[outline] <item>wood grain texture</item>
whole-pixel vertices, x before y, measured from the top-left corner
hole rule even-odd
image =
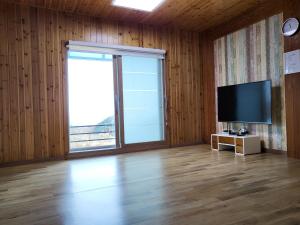
[[[112,0],[43,0],[2,0],[0,1],[13,2],[38,7],[51,9],[66,12],[103,18],[114,20],[130,22],[139,22],[145,24],[179,27],[184,29],[202,31],[210,27],[218,25],[230,20],[235,17],[243,15],[247,12],[265,11],[274,7],[277,0],[228,0],[224,1],[216,0],[166,0],[155,10],[151,13],[112,6]]]
[[[300,121],[299,117],[300,113],[299,91],[300,83],[300,73],[296,73],[294,74],[285,76],[285,84],[286,112],[287,134],[287,140],[288,156],[298,158],[300,158]],[[285,20],[286,19],[292,17],[297,17],[299,20],[300,14],[300,2],[296,0],[290,0],[286,1],[283,14]],[[300,49],[300,33],[298,32],[297,34],[291,37],[284,37],[284,51],[287,52],[295,50]]]
[[[200,41],[201,63],[203,89],[202,100],[203,106],[202,104],[203,114],[203,123],[202,130],[203,140],[206,144],[210,143],[211,135],[212,134],[216,133],[216,112],[215,85],[214,62],[214,43],[212,38],[208,35],[204,33],[200,33]]]
[[[295,17],[299,19],[300,15],[299,8],[300,10],[300,2],[296,0],[287,0],[289,1],[285,1],[283,12],[283,14],[284,20],[285,20],[291,17]],[[300,34],[299,32],[293,36],[284,38],[284,51],[287,52],[299,49],[300,47]]]
[[[0,69],[1,73],[0,94],[1,99],[0,118],[0,163],[19,161],[53,159],[62,158],[66,153],[67,128],[66,103],[66,90],[65,55],[64,41],[69,40],[87,41],[108,44],[116,44],[165,49],[167,50],[166,63],[166,69],[168,113],[169,144],[173,146],[200,143],[202,139],[201,95],[202,89],[200,60],[201,62],[199,33],[195,32],[190,32],[164,27],[118,22],[104,21],[100,19],[84,16],[77,16],[44,9],[12,4],[0,3]]]
[[[203,104],[204,118],[205,116],[203,127],[205,127],[202,132],[205,143],[210,143],[210,135],[216,132],[216,112],[215,89],[215,69],[214,56],[214,46],[213,42],[218,39],[226,35],[244,28],[283,11],[283,6],[288,1],[278,0],[272,0],[265,3],[255,8],[255,10],[251,9],[244,12],[228,21],[223,21],[222,24],[212,27],[200,33],[201,38],[201,51],[203,56],[202,60],[203,82],[203,89],[204,97]]]
[[[300,74],[298,73],[296,74],[289,75],[285,77],[285,86],[286,90],[285,94],[286,98],[286,108],[287,122],[286,120],[287,126],[287,142],[288,156],[298,158],[300,158],[300,117],[299,119],[300,111],[299,97],[300,95]]]
[[[212,28],[205,31],[206,35],[210,37],[212,41],[230,33],[246,27],[279,12],[283,12],[283,16],[284,20],[290,17],[299,17],[300,5],[299,1],[295,0],[287,0],[283,1],[277,0],[275,1],[271,1],[259,9],[255,10],[250,10],[240,17],[237,17],[218,26]],[[285,78],[286,80],[285,88],[286,110],[286,123],[287,147],[288,155],[292,157],[299,155],[300,144],[294,141],[300,140],[299,133],[294,130],[300,126],[298,122],[298,115],[296,110],[294,113],[294,109],[299,101],[291,99],[298,99],[297,90],[293,88],[298,81],[300,74],[295,74],[291,77]],[[300,48],[300,33],[291,37],[284,38],[284,52],[295,50]],[[203,83],[204,87],[209,85],[213,76],[211,70],[212,64],[203,64],[202,70],[206,72],[203,78]],[[207,112],[214,113],[212,104],[204,104],[204,111]],[[211,124],[217,121],[212,117],[206,117],[205,123]],[[207,89],[209,92],[205,94],[210,96],[214,89]],[[204,131],[205,136],[204,137],[205,143],[209,143],[207,140],[207,135]],[[211,49],[207,49],[207,52],[213,52],[213,46]],[[204,79],[207,77],[211,77],[211,79]]]
[[[229,34],[215,41],[214,45],[215,55],[215,65],[216,87],[235,84],[259,81],[268,79],[272,80],[272,125],[247,125],[250,132],[260,136],[263,143],[263,148],[283,150],[286,150],[286,134],[285,113],[284,88],[283,65],[283,38],[281,32],[282,14],[273,16],[234,33]],[[217,123],[218,133],[227,127],[227,123]],[[233,124],[238,129],[241,125],[239,124]]]
[[[261,4],[254,9],[250,9],[231,19],[229,21],[225,21],[221,24],[207,29],[205,32],[206,33],[214,40],[219,38],[230,33],[232,33],[239,30],[256,23],[269,17],[273,16],[273,15],[282,13],[284,5],[286,5],[289,0],[270,0],[272,1],[267,1],[263,4]]]
[[[269,225],[280,224],[285,225],[300,224],[299,204],[300,198],[300,161],[275,154],[258,154],[245,157],[235,157],[233,152],[219,152],[211,151],[207,145],[197,146],[105,157],[42,163],[0,169],[0,224],[10,225],[53,224],[103,224],[176,225],[188,224],[193,225],[203,224],[208,225],[220,224],[224,225],[243,224]]]

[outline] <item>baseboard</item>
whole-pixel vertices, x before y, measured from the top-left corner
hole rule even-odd
[[[106,156],[110,156],[123,154],[140,152],[144,152],[154,150],[166,149],[170,148],[169,145],[159,145],[155,146],[146,146],[141,148],[121,149],[107,150],[105,151],[101,150],[82,152],[75,152],[66,154],[66,159],[76,159],[93,157]]]
[[[144,152],[154,150],[166,149],[173,148],[182,147],[193,146],[201,144],[203,144],[203,142],[195,142],[197,143],[192,143],[177,145],[161,144],[163,145],[151,146],[152,145],[142,147],[125,149],[119,149],[104,151],[99,150],[99,151],[79,152],[69,153],[66,155],[66,159],[76,159],[92,157],[107,156],[123,154],[140,152]]]
[[[7,167],[21,166],[31,164],[41,163],[48,162],[62,161],[66,159],[65,157],[59,157],[55,158],[42,159],[28,160],[24,160],[20,161],[8,162],[0,163],[0,168]]]
[[[199,145],[203,144],[207,145],[211,145],[209,144],[207,144],[201,141],[199,142],[192,143],[182,144],[170,145],[170,148],[185,147]]]
[[[262,153],[270,153],[274,154],[287,155],[287,151],[282,150],[272,149],[263,148],[262,151]]]

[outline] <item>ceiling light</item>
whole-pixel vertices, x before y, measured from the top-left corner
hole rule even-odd
[[[113,0],[113,5],[123,7],[139,10],[148,11],[148,12],[152,11],[161,4],[164,0]]]

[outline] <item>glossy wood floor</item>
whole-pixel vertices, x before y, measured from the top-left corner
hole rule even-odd
[[[288,159],[284,155],[264,154],[255,155],[244,157],[235,157],[232,152],[210,152],[208,146],[195,146],[188,147],[104,157],[55,162],[43,163],[6,168],[0,168],[0,225],[15,225],[37,224],[54,225],[60,224],[71,225],[91,225],[138,224],[165,225],[174,224],[179,225],[236,224],[293,225],[300,224],[300,160]]]

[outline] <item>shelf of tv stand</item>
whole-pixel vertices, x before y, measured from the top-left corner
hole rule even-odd
[[[256,154],[261,152],[261,144],[260,137],[256,135],[246,135],[244,136],[230,135],[226,133],[222,133],[218,134],[212,134],[211,137],[211,146],[212,150],[220,151],[222,150],[226,150],[233,147],[236,155],[241,155]]]

